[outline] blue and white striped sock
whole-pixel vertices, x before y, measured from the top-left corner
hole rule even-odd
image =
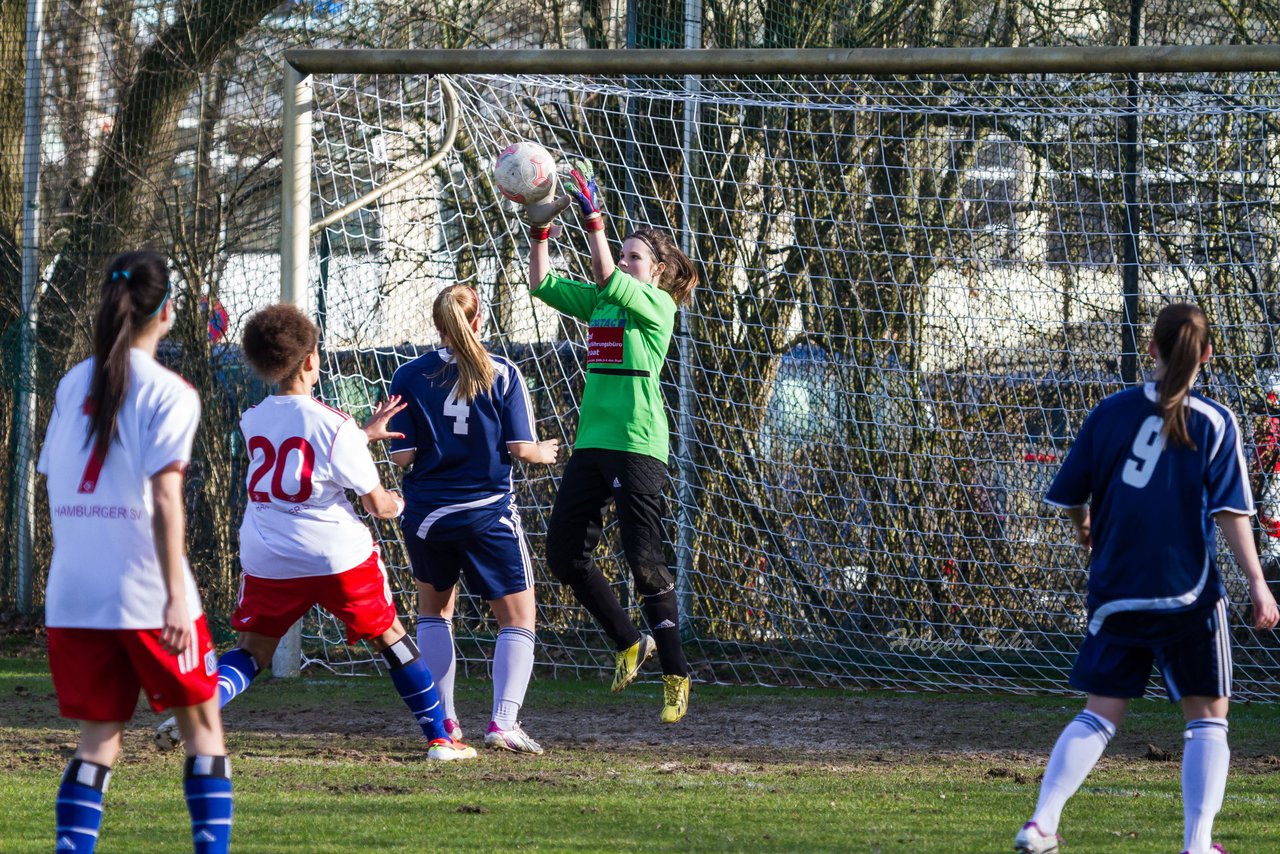
[[[444,717],[457,720],[454,702],[454,682],[456,670],[456,653],[451,621],[438,617],[418,616],[416,623],[417,645],[429,671],[433,674],[444,709]]]
[[[83,852],[94,852],[102,820],[104,795],[109,783],[111,771],[108,767],[76,758],[68,763],[58,790],[56,804],[56,851]]]
[[[186,760],[184,775],[184,790],[191,821],[192,835],[195,854],[224,854],[229,851],[233,810],[233,797],[228,756],[189,756]]]
[[[444,709],[430,671],[420,655],[411,638],[406,634],[381,652],[389,667],[389,675],[399,694],[420,726],[425,737],[429,740],[449,737],[444,727]]]
[[[493,686],[494,698],[492,720],[501,730],[515,727],[532,672],[535,656],[535,636],[533,632],[520,627],[507,627],[500,630],[497,637],[493,667]]]
[[[247,689],[260,670],[253,656],[242,648],[233,648],[225,653],[219,658],[217,675],[218,681],[217,695],[220,708]]]
[[[1054,748],[1045,770],[1036,811],[1031,820],[1037,824],[1041,831],[1050,836],[1057,832],[1061,814],[1067,801],[1080,787],[1101,756],[1116,730],[1113,723],[1090,711],[1084,710],[1064,728]]]
[[[1230,751],[1228,740],[1228,724],[1226,718],[1204,718],[1189,722],[1184,732],[1185,741],[1182,774],[1182,784],[1184,807],[1184,850],[1191,852],[1208,852],[1212,843],[1212,831],[1215,817],[1222,807],[1229,767]]]

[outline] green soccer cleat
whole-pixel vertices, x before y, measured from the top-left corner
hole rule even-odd
[[[663,675],[664,689],[664,704],[661,714],[661,723],[672,724],[681,720],[686,714],[691,686],[691,676]]]
[[[616,694],[622,691],[635,680],[644,662],[648,659],[657,646],[649,634],[642,634],[640,640],[625,650],[616,653],[615,674],[611,689],[612,693]]]

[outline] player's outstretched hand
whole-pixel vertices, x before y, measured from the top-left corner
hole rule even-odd
[[[530,203],[525,206],[526,219],[530,227],[540,227],[551,225],[558,216],[562,212],[572,204],[573,198],[569,193],[557,194],[557,179],[554,172],[551,177],[552,183],[550,190],[541,200]]]
[[[1255,629],[1274,629],[1280,621],[1280,610],[1278,610],[1276,601],[1269,588],[1265,579],[1260,579],[1250,583],[1250,595],[1253,611],[1253,621]]]
[[[539,462],[548,465],[555,464],[558,455],[559,443],[559,439],[549,439],[537,443],[537,445],[540,457]]]
[[[393,432],[388,429],[388,423],[391,418],[406,407],[407,403],[401,402],[401,395],[393,395],[380,403],[375,407],[371,416],[362,426],[369,443],[386,439],[403,438],[403,433]]]
[[[601,194],[591,164],[584,160],[578,160],[570,173],[571,183],[569,190],[578,204],[583,218],[601,214]]]
[[[186,650],[191,641],[193,629],[185,600],[181,598],[170,597],[166,603],[163,616],[163,625],[160,637],[160,642],[165,651],[175,655],[180,654]]]

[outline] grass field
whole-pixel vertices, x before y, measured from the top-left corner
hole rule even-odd
[[[869,694],[824,690],[782,690],[696,686],[689,718],[673,728],[657,724],[658,687],[642,683],[613,698],[603,682],[536,681],[526,704],[525,726],[549,751],[540,759],[483,751],[478,762],[428,765],[414,727],[386,679],[313,676],[288,682],[264,679],[228,708],[226,717],[237,797],[233,849],[241,852],[718,851],[1009,852],[1013,832],[1034,806],[1040,769],[1057,733],[1080,704],[1065,698]],[[1180,769],[1181,729],[1176,711],[1161,702],[1140,703],[1083,791],[1069,804],[1062,829],[1068,852],[1178,853],[1181,842]],[[44,660],[0,658],[0,852],[45,852],[52,848],[53,800],[60,772],[74,748],[74,729],[59,718]],[[143,708],[126,736],[126,752],[113,777],[99,852],[189,852],[179,755],[155,753],[148,736],[158,717]],[[1233,770],[1216,837],[1236,854],[1280,850],[1280,708],[1240,705],[1232,713]],[[464,728],[476,735],[487,720],[489,683],[467,679],[458,692]]]

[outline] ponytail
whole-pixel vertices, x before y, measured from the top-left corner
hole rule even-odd
[[[1163,421],[1162,434],[1166,442],[1194,449],[1194,444],[1188,432],[1185,399],[1190,392],[1190,386],[1209,345],[1209,327],[1203,312],[1196,306],[1185,303],[1175,303],[1161,310],[1154,325],[1152,337],[1165,369],[1159,383],[1158,405]]]
[[[667,232],[650,227],[644,226],[633,231],[627,238],[636,238],[647,245],[654,257],[654,264],[664,264],[665,268],[657,284],[660,288],[670,294],[677,305],[683,306],[688,304],[699,281],[697,271],[692,262],[685,253],[681,251]]]
[[[438,331],[448,342],[454,353],[459,372],[458,397],[468,403],[492,389],[495,377],[494,363],[471,325],[479,310],[479,300],[474,290],[464,285],[451,285],[442,291],[433,303],[433,320]]]
[[[104,459],[116,435],[118,414],[127,393],[130,364],[130,350],[135,336],[145,328],[159,312],[169,297],[169,285],[166,260],[148,250],[120,254],[110,265],[102,285],[102,294],[93,329],[93,359],[88,402],[89,426],[88,440],[92,442],[94,457]]]

